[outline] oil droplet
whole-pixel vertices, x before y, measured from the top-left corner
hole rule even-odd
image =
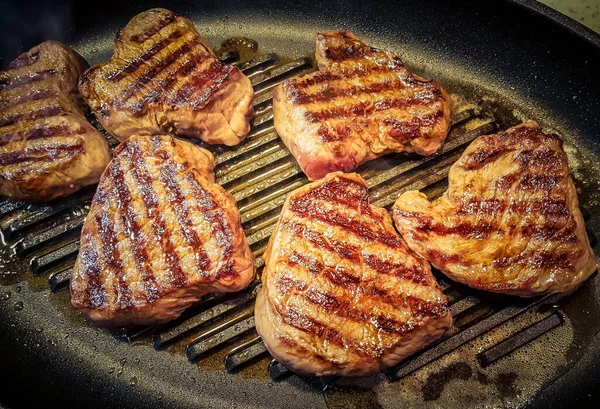
[[[94,48],[89,52],[93,54],[94,54],[98,52],[99,51],[98,48]]]
[[[5,292],[3,292],[0,297],[3,301],[9,300],[11,296],[11,292],[9,291]]]
[[[15,291],[15,292],[20,293],[21,291],[21,286],[16,286]]]
[[[41,333],[43,330],[43,328],[42,327],[38,327],[37,329],[36,327],[36,331],[37,333]]]
[[[134,378],[131,378],[129,385],[131,386],[135,386],[136,385],[138,381],[136,377],[132,377]]]
[[[20,301],[19,301],[14,304],[14,310],[17,311],[21,311],[23,308],[24,307],[22,302]]]
[[[126,364],[127,360],[126,358],[122,358],[120,361],[120,364],[123,366]]]
[[[122,369],[118,371],[116,375],[117,377],[121,377],[123,373],[123,370]]]
[[[110,374],[114,373],[115,369],[114,368],[110,368],[108,371],[109,375]]]

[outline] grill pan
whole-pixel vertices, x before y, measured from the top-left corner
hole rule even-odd
[[[34,206],[8,201],[0,201],[0,327],[0,402],[10,407],[279,407],[479,407],[562,407],[593,402],[600,371],[594,364],[600,357],[600,285],[596,274],[573,293],[526,300],[474,291],[436,275],[450,303],[456,326],[441,341],[387,371],[360,379],[298,377],[270,359],[254,329],[253,302],[259,284],[240,294],[211,297],[188,310],[177,321],[159,326],[113,330],[97,330],[72,308],[66,287],[78,247],[78,236],[95,189],[88,188],[48,206]],[[600,232],[600,78],[600,36],[533,1],[476,2],[423,0],[416,2],[317,2],[231,1],[197,3],[177,1],[162,5],[194,21],[201,35],[217,49],[221,58],[238,65],[251,79],[256,92],[255,115],[249,137],[236,148],[210,147],[216,158],[216,180],[235,196],[260,274],[263,263],[261,256],[286,195],[308,181],[272,128],[271,89],[283,79],[315,69],[311,55],[317,30],[350,29],[370,44],[397,52],[411,69],[423,76],[439,80],[457,101],[450,136],[439,153],[429,158],[394,153],[359,168],[370,188],[372,204],[389,208],[399,194],[410,189],[424,190],[431,199],[445,191],[448,168],[476,136],[507,128],[528,117],[563,136],[592,245],[599,254],[594,232]],[[73,11],[60,19],[66,23],[52,37],[69,43],[93,65],[111,57],[114,34],[135,14],[161,4],[107,1],[57,8]],[[36,17],[36,8],[18,11]],[[24,50],[35,43],[21,43]]]

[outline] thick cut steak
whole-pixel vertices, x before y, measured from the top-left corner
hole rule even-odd
[[[250,130],[249,121],[253,113],[252,105],[254,93],[249,79],[234,66],[221,62],[200,36],[191,22],[172,12],[164,9],[152,9],[134,17],[116,36],[114,55],[108,62],[94,66],[85,72],[80,82],[80,91],[106,130],[121,141],[132,135],[175,133],[197,137],[211,144],[237,145]]]
[[[545,134],[535,122],[529,121],[502,132],[477,138],[452,167],[449,174],[449,187],[442,197],[430,203],[419,191],[406,192],[397,201],[393,209],[395,224],[411,249],[426,259],[451,278],[475,288],[521,296],[532,296],[546,293],[565,292],[574,288],[596,271],[598,264],[587,237],[575,187],[571,178],[561,138],[552,134]]]
[[[72,193],[82,187],[96,183],[110,159],[110,153],[105,139],[89,124],[84,115],[84,104],[76,89],[79,77],[88,64],[77,53],[60,43],[48,40],[21,55],[11,63],[8,70],[0,73],[0,194],[14,199],[32,202],[43,202]]]
[[[451,100],[445,90],[435,81],[427,81],[411,73],[396,55],[367,45],[351,33],[343,32],[330,32],[317,35],[316,56],[320,71],[285,81],[275,89],[273,105],[276,130],[310,180],[316,180],[333,171],[350,171],[363,163],[392,152],[415,152],[421,155],[429,155],[435,153],[445,140],[451,121]]]
[[[445,297],[433,276],[428,263],[414,255],[398,235],[386,210],[369,205],[368,190],[361,176],[337,172],[292,192],[285,203],[280,218],[264,255],[265,267],[255,309],[256,327],[271,354],[283,364],[301,374],[322,375],[365,375],[394,365],[439,337],[451,326],[452,320]]]
[[[117,147],[113,159],[102,176],[82,231],[81,246],[71,281],[72,304],[83,311],[94,323],[115,325],[146,324],[169,321],[179,316],[181,312],[204,295],[213,292],[231,292],[245,289],[254,277],[254,258],[243,232],[234,198],[214,182],[212,154],[206,150],[168,136],[155,135],[151,136],[133,136]]]

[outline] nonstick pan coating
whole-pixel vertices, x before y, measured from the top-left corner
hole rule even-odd
[[[279,1],[139,2],[111,1],[63,3],[58,7],[44,9],[7,4],[5,15],[27,16],[21,24],[10,25],[12,42],[4,35],[7,59],[45,39],[59,39],[71,45],[93,65],[111,56],[113,35],[135,14],[152,7],[166,7],[194,21],[201,35],[215,48],[230,37],[246,37],[257,41],[261,53],[271,52],[292,60],[313,54],[316,31],[348,29],[375,46],[396,51],[410,68],[425,77],[436,78],[452,91],[494,112],[499,127],[507,127],[522,117],[537,119],[544,127],[558,131],[565,138],[582,207],[590,216],[586,226],[600,234],[600,75],[600,36],[532,1],[479,2],[426,0],[405,2],[375,1],[299,1],[289,5]],[[438,359],[422,370],[422,382],[403,379],[393,382],[381,374],[366,380],[335,383],[323,391],[311,381],[292,376],[276,383],[269,379],[263,364],[229,375],[217,358],[194,364],[187,361],[181,348],[175,346],[157,352],[149,341],[124,342],[117,333],[94,328],[68,306],[68,292],[50,293],[46,277],[7,274],[13,265],[6,257],[0,292],[0,401],[10,407],[266,407],[418,407],[475,406],[482,405],[481,394],[489,390],[498,395],[489,402],[497,406],[560,407],[593,402],[600,377],[600,368],[594,364],[600,357],[600,285],[596,274],[574,294],[558,302],[566,323],[534,340],[523,352],[492,365],[484,371],[465,360],[453,362]],[[55,28],[31,34],[38,20],[58,14]],[[493,298],[496,303],[520,303],[512,298]],[[510,371],[496,369],[507,362],[514,368]]]

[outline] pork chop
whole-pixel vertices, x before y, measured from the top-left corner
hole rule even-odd
[[[339,171],[348,172],[366,162],[392,152],[415,152],[421,155],[429,155],[435,153],[443,143],[449,130],[451,118],[451,99],[444,89],[435,81],[427,81],[411,73],[396,55],[367,45],[349,32],[329,32],[317,35],[316,56],[320,71],[285,81],[274,90],[273,110],[275,129],[310,180],[317,180],[330,172]]]
[[[46,41],[21,55],[11,63],[7,71],[0,72],[0,195],[29,202],[43,202],[72,193],[85,186],[97,183],[102,172],[110,160],[110,153],[106,141],[85,118],[83,102],[77,91],[78,76],[88,67],[86,61],[71,49],[56,41]]]
[[[395,231],[387,210],[370,205],[365,181],[358,174],[331,173],[320,181],[304,186],[291,193],[286,202],[264,255],[265,267],[255,309],[256,327],[272,356],[296,372],[309,375],[364,375],[390,367],[439,337],[453,324],[445,297],[432,274],[428,263],[413,254]]]
[[[395,203],[393,213],[396,226],[412,250],[426,259],[452,279],[478,289],[523,296],[569,291],[585,280],[599,267],[588,240],[574,185],[569,172],[567,160],[560,137],[552,134],[545,134],[535,122],[529,121],[506,131],[477,138],[452,167],[449,174],[449,187],[442,197],[430,203],[419,191],[406,192]]]
[[[237,145],[250,130],[249,121],[253,113],[252,105],[254,93],[249,79],[232,65],[221,62],[200,36],[190,21],[170,11],[163,9],[151,9],[136,16],[116,35],[114,55],[108,62],[94,66],[85,72],[80,82],[80,91],[105,129],[121,141],[132,135],[174,133],[197,137],[210,144]]]
[[[238,291],[248,286],[255,274],[254,258],[243,232],[234,198],[214,182],[214,161],[211,153],[190,143],[162,135],[133,136],[117,147],[113,159],[102,176],[89,213],[82,229],[80,251],[75,264],[71,281],[72,304],[83,311],[95,323],[105,325],[151,324],[168,321],[177,317],[188,307],[207,293]]]

